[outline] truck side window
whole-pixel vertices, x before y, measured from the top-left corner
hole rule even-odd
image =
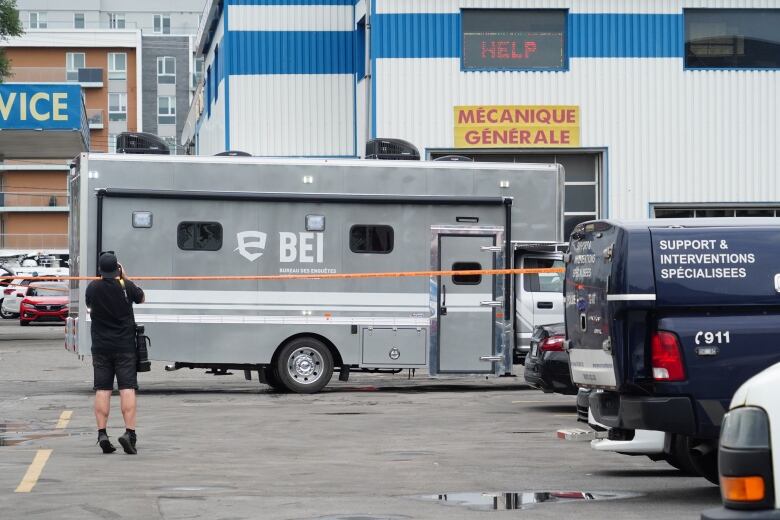
[[[216,251],[221,249],[223,240],[223,229],[221,224],[217,222],[183,222],[178,225],[177,236],[177,243],[179,248],[183,250],[199,251]]]
[[[530,292],[554,292],[563,293],[563,273],[540,273],[538,274],[524,274],[524,290]],[[563,268],[563,263],[561,260],[536,258],[525,258],[524,268]]]
[[[452,282],[457,285],[479,285],[482,280],[482,275],[478,274],[467,274],[463,275],[452,275]],[[452,266],[451,271],[464,271],[481,270],[482,268],[481,264],[477,262],[455,262]]]
[[[354,253],[388,254],[393,250],[394,242],[394,232],[392,227],[387,225],[354,225],[350,228],[349,237],[350,250]]]

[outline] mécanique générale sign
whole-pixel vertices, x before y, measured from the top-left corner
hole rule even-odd
[[[563,148],[580,146],[580,117],[579,106],[559,105],[552,106],[540,105],[510,106],[496,105],[484,106],[454,106],[454,146],[458,148]]]

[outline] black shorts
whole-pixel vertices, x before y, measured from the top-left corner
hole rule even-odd
[[[136,358],[136,351],[120,352],[109,351],[105,352],[92,352],[93,367],[94,369],[94,390],[113,390],[115,376],[119,390],[130,389],[138,389],[137,379]]]

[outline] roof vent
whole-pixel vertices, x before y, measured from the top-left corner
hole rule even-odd
[[[418,149],[412,144],[406,141],[399,139],[389,139],[377,138],[368,141],[366,144],[366,159],[401,160],[420,160],[420,155]]]
[[[170,155],[170,150],[168,144],[158,136],[150,133],[136,132],[123,132],[118,135],[116,141],[116,149],[117,153],[132,154],[157,154]]]

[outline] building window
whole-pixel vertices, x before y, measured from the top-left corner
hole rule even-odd
[[[366,19],[364,15],[356,24],[355,50],[354,54],[355,58],[355,68],[357,81],[360,81],[366,77],[366,72],[368,69],[366,37]]]
[[[656,218],[719,218],[742,217],[780,217],[780,206],[752,205],[730,205],[712,206],[669,204],[658,204],[653,206],[653,216]]]
[[[217,222],[183,222],[178,225],[177,234],[177,244],[180,249],[192,251],[216,251],[221,249],[223,241],[223,229],[221,224]]]
[[[197,86],[203,77],[204,63],[204,58],[200,57],[194,59],[194,69],[193,86]]]
[[[78,70],[85,67],[85,53],[77,52],[79,53],[70,52],[66,52],[66,81],[74,82],[78,81],[79,75]]]
[[[84,13],[74,13],[74,28],[77,29],[84,29],[85,27],[85,17]]]
[[[481,9],[462,9],[462,69],[467,70],[565,70],[567,63],[565,51],[566,45],[566,10]]]
[[[109,93],[109,121],[127,121],[127,93]]]
[[[117,134],[109,134],[108,139],[108,153],[116,153],[116,148]]]
[[[125,15],[122,13],[109,13],[109,27],[112,29],[125,29]]]
[[[47,12],[29,12],[29,29],[47,29]]]
[[[171,33],[170,15],[166,14],[155,14],[154,17],[154,24],[153,31],[154,33],[169,34]]]
[[[219,89],[219,79],[220,75],[219,60],[219,45],[217,44],[214,49],[213,65],[214,69],[213,82],[213,94],[215,103],[218,99]]]
[[[354,253],[364,253],[385,254],[389,253],[393,250],[394,242],[394,236],[393,227],[386,225],[355,225],[350,228],[349,239],[350,250]]]
[[[176,124],[176,98],[173,96],[158,96],[158,124]]]
[[[164,57],[157,57],[157,80],[158,84],[176,84],[176,58],[166,56]]]
[[[772,69],[780,68],[780,9],[686,9],[684,13],[685,23],[685,67],[690,68],[749,68]]]
[[[127,76],[127,53],[108,53],[108,80],[125,80]]]

